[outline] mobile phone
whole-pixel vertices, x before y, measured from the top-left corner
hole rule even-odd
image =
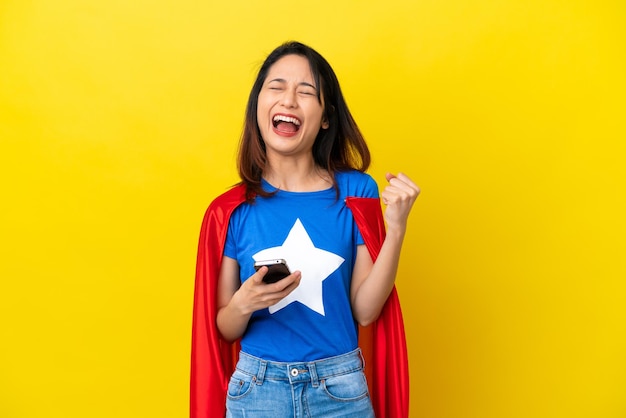
[[[254,264],[254,269],[258,271],[262,266],[268,266],[268,271],[263,278],[264,283],[274,283],[285,278],[291,273],[284,259],[272,259],[270,260],[266,260],[256,261]]]

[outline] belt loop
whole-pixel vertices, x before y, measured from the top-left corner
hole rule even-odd
[[[259,370],[257,375],[256,384],[258,385],[262,385],[264,380],[264,376],[266,371],[267,366],[267,362],[262,360],[261,359],[259,366]]]
[[[319,386],[319,379],[317,374],[316,365],[314,362],[308,364],[308,368],[310,373],[311,381],[313,387],[316,388]]]
[[[357,348],[359,356],[361,359],[362,365],[362,369],[364,370],[366,365],[365,363],[365,359],[362,351],[359,347],[358,350]]]

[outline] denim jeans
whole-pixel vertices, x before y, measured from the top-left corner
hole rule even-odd
[[[227,409],[226,418],[311,418],[344,417],[375,418],[363,369],[364,364],[360,348],[349,353],[312,362],[288,363],[265,361],[242,352],[235,371],[230,379],[226,404]]]

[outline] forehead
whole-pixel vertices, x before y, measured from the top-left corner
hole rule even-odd
[[[314,78],[312,73],[310,64],[307,58],[299,55],[291,54],[282,57],[273,64],[269,69],[266,81],[270,81],[275,79],[279,79],[287,81],[306,81],[313,84]]]

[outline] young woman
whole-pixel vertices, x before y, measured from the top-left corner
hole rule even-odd
[[[207,211],[201,232],[197,268],[193,326],[191,416],[196,417],[315,417],[408,417],[408,378],[404,332],[394,283],[409,213],[420,190],[405,174],[386,174],[387,184],[381,195],[386,208],[383,221],[376,182],[365,172],[370,162],[369,150],[345,102],[336,77],[328,62],[313,49],[295,41],[278,46],[264,61],[250,94],[238,160],[241,183],[215,200]],[[374,363],[369,383],[365,379],[363,354],[359,346],[359,328],[373,324],[374,333],[369,349],[379,352],[366,354]],[[255,267],[255,262],[283,260],[290,272],[279,280],[267,284],[268,267]]]

